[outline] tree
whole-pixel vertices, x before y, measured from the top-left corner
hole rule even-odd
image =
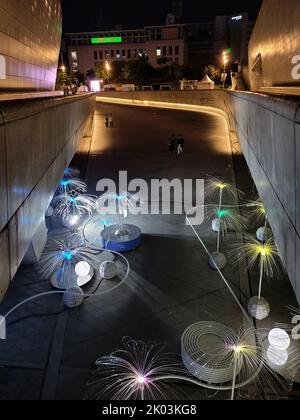
[[[112,79],[114,74],[114,69],[110,63],[110,68],[108,71],[107,65],[104,63],[100,63],[102,64],[98,64],[94,69],[94,73],[95,77],[101,80],[108,81]]]
[[[161,66],[166,66],[169,62],[170,60],[166,57],[162,57],[157,60],[157,64]]]
[[[86,77],[82,72],[78,71],[74,72],[73,71],[72,78],[75,84],[79,85],[87,83],[86,82]]]
[[[221,77],[221,73],[220,69],[211,64],[210,64],[204,68],[204,75],[207,75],[215,82],[219,81]]]
[[[59,70],[57,74],[56,87],[59,90],[63,90],[66,86],[70,86],[72,82],[72,80],[70,76],[67,72],[60,70]]]
[[[132,81],[132,77],[133,73],[132,68],[132,63],[128,62],[124,62],[121,69],[121,77],[123,81],[127,83],[131,81]]]

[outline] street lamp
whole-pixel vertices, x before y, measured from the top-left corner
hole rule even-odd
[[[229,61],[228,52],[228,50],[224,50],[222,55],[223,63],[223,67],[224,69],[222,75],[223,88],[225,88],[225,85],[227,77],[227,65]]]
[[[108,84],[110,80],[110,75],[111,67],[108,61],[106,61],[105,64],[105,68],[107,72],[108,76]]]

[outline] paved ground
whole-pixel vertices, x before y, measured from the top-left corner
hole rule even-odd
[[[114,348],[119,347],[124,336],[149,341],[165,342],[169,351],[180,353],[180,338],[186,327],[197,321],[212,320],[221,321],[235,328],[239,327],[242,322],[241,312],[217,274],[208,267],[206,255],[194,236],[190,228],[186,226],[184,216],[144,216],[134,221],[144,230],[143,246],[127,255],[131,265],[131,273],[126,285],[104,297],[96,295],[87,301],[78,310],[66,311],[59,296],[48,297],[28,304],[13,315],[9,321],[7,340],[0,342],[0,399],[82,399],[86,391],[85,384],[93,372],[95,360],[100,356],[109,354]],[[208,174],[227,178],[231,173],[227,166],[231,163],[229,147],[222,121],[211,115],[174,111],[97,105],[93,140],[75,159],[73,165],[79,166],[88,184],[90,193],[95,194],[97,180],[104,178],[118,179],[118,170],[127,170],[129,179],[139,177],[148,181],[152,178],[206,178]],[[0,313],[4,313],[21,300],[34,294],[50,290],[49,282],[40,279],[35,267],[21,267],[4,302],[0,305]],[[288,313],[284,308],[286,304],[296,304],[289,283],[283,278],[266,287],[264,295],[272,303],[273,315],[264,325],[271,325],[275,322],[290,322]],[[168,155],[167,142],[171,133],[184,135],[187,142],[184,156],[180,158]],[[243,160],[236,159],[239,188],[247,188],[248,195],[252,185]],[[237,294],[241,282],[237,271],[228,266],[225,272]],[[104,112],[113,112],[115,120],[115,129],[105,129],[103,118]],[[214,249],[215,239],[204,226],[201,231],[209,248]],[[188,391],[194,399],[207,399],[206,393],[192,388]],[[256,288],[256,277],[253,275],[253,288]],[[90,291],[98,286],[91,284]]]

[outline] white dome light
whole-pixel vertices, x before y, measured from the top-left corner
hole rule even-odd
[[[281,350],[270,345],[267,351],[267,358],[270,363],[278,367],[283,367],[288,361],[288,352],[285,350]]]
[[[286,331],[283,330],[279,328],[275,328],[270,331],[268,338],[270,345],[280,350],[287,350],[290,346],[291,343],[290,338]]]
[[[75,271],[78,277],[84,277],[89,275],[91,271],[91,267],[89,263],[82,261],[77,264],[75,268]]]

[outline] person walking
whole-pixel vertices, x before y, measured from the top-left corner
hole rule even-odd
[[[110,128],[113,128],[114,127],[114,123],[113,114],[110,114],[109,119],[109,124]]]
[[[109,125],[109,118],[108,114],[105,114],[104,121],[105,121],[105,125],[108,129]]]
[[[169,140],[169,152],[173,154],[174,152],[175,154],[176,148],[176,136],[174,135],[172,135]]]
[[[177,138],[177,150],[178,156],[181,156],[183,154],[185,142],[184,138],[181,136],[183,135],[179,135]]]

